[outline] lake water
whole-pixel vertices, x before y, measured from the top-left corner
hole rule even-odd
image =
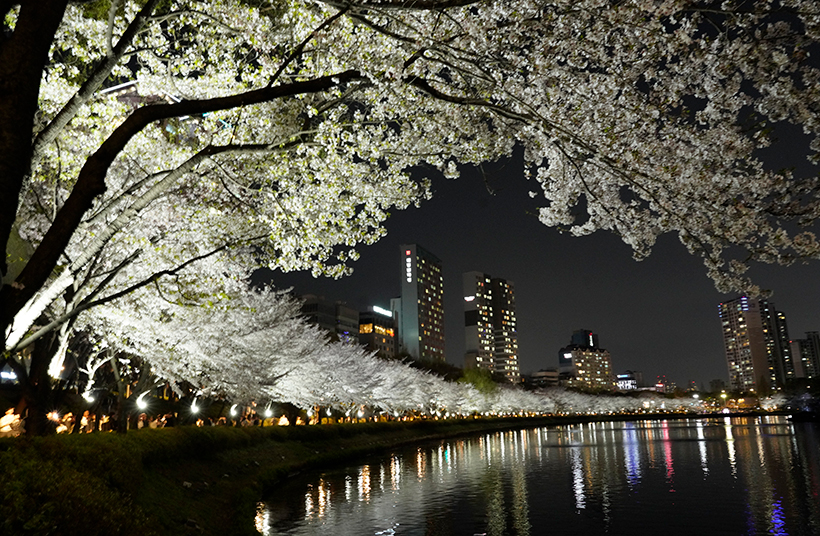
[[[352,466],[294,478],[261,504],[256,519],[257,528],[265,535],[394,535],[456,536],[641,534],[720,535],[820,535],[820,423],[792,423],[783,417],[724,418],[596,423],[493,433],[414,446]]]

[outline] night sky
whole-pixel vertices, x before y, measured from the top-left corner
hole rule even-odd
[[[601,346],[610,351],[615,373],[637,369],[648,383],[661,374],[685,388],[692,379],[708,390],[710,379],[728,380],[717,304],[737,296],[718,293],[699,259],[688,254],[675,235],[661,236],[648,260],[634,262],[630,248],[611,233],[599,232],[587,237],[573,237],[539,223],[535,214],[542,198],[531,199],[527,192],[537,189],[537,183],[524,180],[520,158],[503,164],[495,163],[484,166],[484,176],[473,168],[465,169],[460,179],[446,180],[432,170],[433,198],[417,208],[393,212],[386,225],[389,234],[375,245],[357,247],[362,259],[352,264],[354,275],[343,279],[314,278],[308,273],[273,274],[272,281],[277,288],[292,287],[297,294],[313,293],[364,310],[371,304],[389,308],[389,299],[400,294],[400,243],[417,243],[443,260],[444,274],[447,361],[462,367],[464,350],[462,272],[477,270],[515,283],[521,373],[557,367],[559,349],[569,343],[572,331],[585,328],[598,334]],[[773,290],[772,303],[787,315],[790,337],[803,338],[805,331],[820,330],[820,262],[785,267],[755,266],[749,272],[761,287]]]

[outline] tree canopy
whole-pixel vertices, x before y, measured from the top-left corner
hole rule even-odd
[[[6,352],[19,350],[68,325],[84,312],[134,293],[151,293],[170,302],[207,306],[225,273],[241,282],[256,265],[342,277],[358,254],[353,246],[381,238],[389,212],[425,200],[430,183],[410,173],[420,165],[453,179],[461,166],[504,158],[521,146],[534,195],[543,197],[540,221],[580,236],[602,229],[619,234],[639,259],[647,256],[660,233],[677,233],[688,251],[701,257],[720,289],[757,290],[743,275],[750,261],[787,263],[818,257],[820,246],[811,230],[820,209],[818,177],[767,168],[757,152],[771,144],[772,126],[789,122],[803,129],[816,165],[820,148],[820,73],[816,66],[820,20],[817,3],[805,0],[722,2],[699,0],[417,0],[95,0],[0,0],[0,244],[6,253],[0,260],[0,325]]]

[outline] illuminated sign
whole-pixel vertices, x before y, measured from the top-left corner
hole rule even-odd
[[[373,306],[373,311],[376,313],[392,318],[393,315],[392,312],[381,307],[377,306]]]
[[[463,299],[467,302],[471,302],[475,300],[475,296],[467,296]]]

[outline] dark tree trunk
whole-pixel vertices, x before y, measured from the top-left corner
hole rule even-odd
[[[41,80],[55,32],[60,24],[68,0],[39,0],[21,3],[20,11],[14,31],[0,40],[0,193],[0,252],[5,252],[16,216],[18,202],[23,183],[30,170],[31,145]],[[19,305],[10,299],[14,293],[10,284],[0,288],[0,333],[4,333]],[[5,275],[8,270],[5,254],[0,257],[0,275]]]
[[[283,403],[281,405],[283,412],[288,420],[290,425],[296,425],[296,421],[300,414],[300,409],[294,405],[290,403]]]
[[[30,437],[46,435],[55,431],[56,427],[47,417],[48,413],[54,410],[54,392],[51,385],[52,380],[48,372],[49,365],[54,354],[54,349],[57,337],[55,332],[35,342],[31,357],[31,362],[28,375],[23,385],[23,394],[22,399],[27,414],[25,422],[26,435]]]

